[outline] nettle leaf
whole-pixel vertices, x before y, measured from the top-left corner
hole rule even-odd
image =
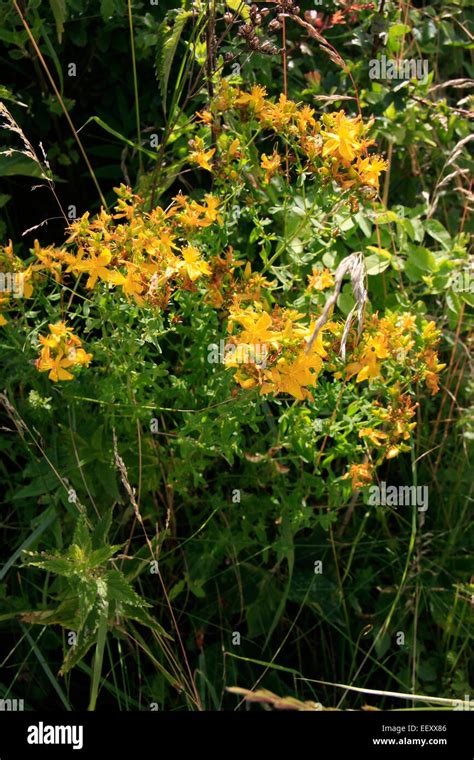
[[[99,566],[103,564],[113,557],[113,556],[124,544],[120,544],[118,545],[106,545],[99,549],[92,551],[87,560],[87,564],[90,569],[94,568]]]
[[[97,524],[95,526],[91,536],[92,548],[97,549],[101,547],[106,543],[110,529],[113,513],[113,507],[104,513]]]
[[[104,616],[108,614],[107,583],[105,579],[96,579],[95,584],[95,600],[87,615],[79,621],[76,632],[77,636],[76,644],[68,651],[59,674],[63,675],[73,668],[87,653],[90,648],[96,641],[100,624]],[[87,592],[92,593],[92,587],[90,587]]]
[[[240,15],[243,19],[248,20],[250,17],[250,11],[247,5],[246,5],[239,0],[225,0],[226,5],[232,10],[236,13]]]
[[[120,571],[112,570],[107,573],[106,577],[108,586],[108,600],[115,601],[126,604],[136,608],[151,607],[149,603],[137,594]]]
[[[79,622],[82,626],[82,621],[85,621],[93,609],[97,599],[97,584],[95,580],[89,581],[84,581],[80,580],[77,584],[77,595],[79,606]]]
[[[64,660],[59,673],[62,676],[69,672],[73,668],[81,661],[96,641],[96,631],[90,632],[81,639],[80,643],[78,642],[76,646],[70,648]]]
[[[187,20],[192,16],[191,11],[179,10],[177,11],[171,11],[166,15],[165,19],[160,25],[158,33],[159,39],[157,47],[158,51],[156,63],[156,73],[160,83],[160,89],[163,100],[163,106],[165,114],[166,112],[166,100],[169,77],[179,41]],[[173,24],[168,23],[173,18]]]
[[[49,572],[66,577],[72,576],[75,572],[75,567],[69,558],[59,555],[47,554],[46,552],[38,553],[26,551],[25,550],[24,555],[23,565],[36,567]]]
[[[77,546],[82,549],[83,554],[87,555],[90,554],[92,546],[90,532],[87,526],[85,518],[82,514],[78,520],[76,524],[75,530],[73,536],[72,544]]]
[[[152,615],[149,614],[146,609],[142,608],[133,607],[129,605],[125,604],[122,608],[121,612],[124,618],[135,621],[149,628],[154,631],[154,633],[158,634],[170,640],[174,638],[168,634]]]
[[[48,610],[38,610],[19,613],[21,621],[29,624],[50,625],[60,625],[65,628],[71,630],[77,625],[77,597],[66,597],[56,609]]]

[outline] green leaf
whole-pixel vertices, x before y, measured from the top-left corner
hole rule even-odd
[[[107,572],[108,596],[109,600],[112,600],[127,604],[138,608],[151,606],[148,602],[137,594],[121,572],[114,570]]]
[[[397,38],[409,33],[412,29],[406,24],[400,23],[392,25],[389,29],[389,37],[393,38]]]
[[[42,179],[46,178],[39,164],[35,161],[27,156],[21,151],[14,150],[10,155],[5,155],[5,152],[0,153],[0,176],[17,176],[15,175],[28,176]]]
[[[85,517],[82,515],[78,518],[72,540],[72,544],[81,548],[83,555],[89,555],[92,547],[90,533],[86,523]]]
[[[106,582],[98,582],[98,595],[100,599],[100,618],[97,636],[96,650],[94,659],[93,670],[93,677],[91,687],[91,695],[88,710],[95,710],[96,703],[98,694],[102,669],[104,652],[108,629],[108,603],[107,587]]]
[[[125,143],[131,147],[142,152],[146,155],[151,158],[156,159],[156,152],[148,150],[142,146],[129,139],[106,123],[104,120],[97,116],[92,116],[85,122],[84,126],[91,122],[97,123],[98,125],[121,141]]]
[[[160,89],[163,100],[164,110],[166,114],[166,100],[169,77],[172,65],[180,38],[187,20],[191,17],[192,13],[190,11],[180,10],[176,14],[169,13],[165,19],[160,25],[158,34],[159,36],[157,66],[157,72],[160,83]],[[167,22],[174,14],[174,22],[172,26]]]
[[[106,544],[112,520],[113,512],[113,506],[104,513],[94,528],[92,534],[91,539],[93,548],[96,549],[101,547]]]
[[[104,21],[108,21],[113,15],[115,8],[114,0],[101,0],[100,11],[102,17]]]
[[[445,250],[450,250],[452,247],[452,240],[450,235],[444,226],[439,221],[435,219],[431,219],[424,222],[424,226],[429,235],[442,245]]]
[[[420,280],[425,275],[436,270],[437,266],[436,259],[433,253],[425,247],[409,244],[407,247],[409,252],[405,267],[405,271],[410,280],[415,281]]]
[[[31,566],[57,574],[65,577],[69,577],[73,575],[75,571],[75,566],[69,559],[61,556],[49,555],[44,552],[40,554],[26,551],[24,552],[25,558],[23,561],[23,566]]]
[[[53,15],[55,20],[58,42],[61,43],[64,29],[64,23],[67,17],[67,11],[66,0],[50,0],[50,4]]]
[[[149,628],[158,634],[170,640],[174,639],[169,635],[157,621],[154,617],[149,614],[146,609],[143,608],[131,607],[125,604],[122,608],[122,614],[125,619],[129,620],[133,620]]]
[[[238,13],[244,20],[248,20],[250,18],[250,14],[248,6],[243,3],[242,0],[225,0],[227,6],[236,13]]]
[[[109,560],[124,544],[120,544],[118,545],[107,545],[100,548],[91,552],[87,559],[87,564],[89,568],[94,568],[99,566],[103,564]]]
[[[366,270],[368,275],[377,275],[385,271],[389,267],[392,257],[391,253],[386,249],[373,246],[367,246],[367,249],[374,252],[372,254],[365,258],[365,262]]]

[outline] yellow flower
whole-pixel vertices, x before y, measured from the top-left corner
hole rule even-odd
[[[74,364],[84,365],[87,366],[93,358],[93,354],[87,353],[82,347],[78,348],[73,347],[68,354],[68,359],[72,360]]]
[[[141,305],[145,302],[141,295],[143,293],[144,287],[142,280],[140,276],[140,271],[138,267],[129,263],[127,265],[127,276],[123,278],[123,282],[120,283],[123,291],[127,298],[133,297],[138,304]]]
[[[342,111],[338,113],[331,115],[330,119],[333,123],[328,131],[323,130],[321,133],[325,140],[322,152],[323,156],[333,155],[345,161],[353,161],[356,156],[361,150],[363,146],[359,138],[361,130],[361,122],[359,117],[353,118],[348,118]]]
[[[212,166],[210,162],[216,150],[215,147],[207,151],[204,150],[204,141],[199,137],[193,140],[191,145],[194,149],[189,156],[190,161],[197,164],[202,168],[208,171],[212,172]]]
[[[251,376],[246,374],[244,370],[239,369],[233,376],[237,383],[243,388],[247,390],[252,388],[257,385],[257,379]]]
[[[306,104],[298,112],[296,119],[297,125],[299,130],[302,135],[305,134],[308,128],[314,128],[316,125],[316,121],[314,118],[314,110]]]
[[[41,372],[49,371],[49,378],[55,382],[62,380],[73,380],[73,375],[66,370],[73,365],[88,365],[93,357],[92,354],[88,354],[81,346],[81,341],[64,322],[49,325],[50,336],[38,336],[43,346],[35,363],[36,368]]]
[[[386,171],[388,167],[388,163],[379,156],[369,156],[358,161],[356,169],[359,175],[361,182],[365,185],[373,187],[378,190],[379,186],[379,176],[382,171]]]
[[[200,258],[200,253],[194,246],[187,246],[181,251],[184,261],[179,262],[179,268],[182,269],[184,268],[190,280],[194,282],[196,280],[202,275],[211,275],[211,270],[208,263],[204,261]]]
[[[386,336],[381,333],[377,333],[376,335],[369,338],[366,346],[363,350],[360,360],[347,365],[346,370],[346,376],[348,380],[357,373],[356,382],[362,382],[365,380],[374,379],[381,376],[379,359],[383,359],[388,357],[388,346]]]
[[[312,396],[306,386],[314,386],[319,372],[322,366],[322,359],[317,355],[306,355],[303,353],[298,355],[294,361],[290,363],[285,359],[280,359],[274,368],[265,372],[267,382],[262,385],[261,391],[263,394],[271,392],[276,394],[281,393],[288,393],[298,400],[308,399],[312,400]]]
[[[371,428],[363,428],[359,430],[359,437],[367,437],[375,446],[379,446],[388,438],[387,434],[382,431]]]
[[[434,321],[430,321],[425,323],[422,329],[422,337],[425,342],[429,344],[433,344],[436,343],[439,337],[440,333],[439,328],[438,330]]]
[[[236,97],[235,104],[252,108],[253,112],[257,115],[261,113],[265,106],[265,102],[266,88],[262,86],[256,85],[251,88],[250,93],[239,92],[239,97]]]
[[[259,120],[264,127],[270,127],[276,132],[285,131],[289,126],[298,112],[297,107],[295,102],[287,98],[284,94],[280,94],[278,102],[274,104],[269,101],[265,101],[265,106],[259,116]]]
[[[65,322],[61,321],[57,323],[48,325],[51,334],[48,336],[39,336],[39,339],[42,345],[52,348],[58,347],[61,343],[61,341],[70,340],[75,343],[80,344],[79,339],[73,335],[71,328],[67,326]]]
[[[265,174],[264,183],[267,184],[271,181],[270,180],[278,170],[281,164],[281,157],[275,149],[271,157],[267,157],[266,153],[261,155],[261,168],[265,169]]]
[[[107,267],[111,260],[112,256],[111,252],[108,248],[104,248],[99,255],[95,255],[91,253],[90,258],[75,263],[74,268],[80,272],[86,272],[90,275],[85,286],[89,289],[94,288],[98,278],[110,283],[119,284],[122,277],[124,276],[119,273],[110,271]]]
[[[243,326],[244,330],[239,337],[239,341],[253,345],[262,343],[267,341],[272,342],[276,345],[276,341],[280,334],[270,329],[272,326],[272,317],[266,312],[254,312],[250,308],[239,313],[231,315],[231,323],[235,321]]]
[[[207,111],[200,112],[196,112],[197,121],[204,124],[208,125],[208,126],[212,124],[212,114],[211,112],[206,110]]]
[[[422,355],[422,358],[426,364],[425,378],[424,378],[427,385],[431,392],[431,395],[435,395],[439,390],[439,386],[438,373],[445,369],[446,364],[438,362],[438,356],[437,352],[431,349],[427,349]]]
[[[326,268],[322,270],[315,267],[313,269],[312,275],[308,276],[308,286],[307,291],[313,290],[323,290],[330,287],[334,286],[335,283],[334,278],[330,271]]]
[[[55,382],[62,380],[72,380],[74,376],[65,369],[75,364],[73,360],[69,359],[61,352],[55,357],[51,356],[51,351],[49,347],[46,346],[42,349],[40,357],[36,362],[36,367],[40,372],[49,371],[48,377]]]
[[[343,477],[343,479],[352,478],[352,488],[355,489],[360,488],[372,482],[373,476],[373,466],[368,462],[363,462],[365,463],[351,465],[348,472]]]

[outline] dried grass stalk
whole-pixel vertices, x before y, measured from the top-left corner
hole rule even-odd
[[[336,302],[342,287],[343,278],[346,274],[350,274],[353,294],[355,299],[355,303],[346,319],[340,349],[340,356],[344,361],[346,354],[346,347],[347,339],[352,323],[355,310],[357,309],[358,325],[358,338],[362,331],[365,305],[367,301],[366,272],[364,257],[361,252],[356,252],[343,259],[335,272],[335,284],[333,293],[327,300],[322,313],[317,322],[315,328],[307,346],[306,353],[309,353],[320,331],[328,320],[330,312]]]

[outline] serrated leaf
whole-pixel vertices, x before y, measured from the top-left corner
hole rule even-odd
[[[61,556],[49,555],[45,553],[38,554],[31,552],[24,552],[23,566],[31,566],[57,574],[66,577],[72,576],[75,571],[73,563],[68,559]]]
[[[142,608],[132,607],[128,605],[123,605],[122,612],[124,618],[133,620],[149,628],[158,634],[170,640],[174,639],[168,634],[152,615],[149,614],[146,609]]]
[[[95,550],[91,552],[87,559],[87,566],[90,568],[94,568],[99,566],[108,561],[124,544],[120,544],[118,545],[107,545]]]
[[[62,676],[69,672],[77,663],[81,661],[96,641],[96,631],[92,632],[88,632],[76,646],[70,648],[66,655],[60,670],[59,673]]]
[[[156,69],[160,84],[160,89],[163,100],[163,109],[166,114],[166,100],[169,77],[179,41],[186,22],[192,15],[191,11],[180,10],[174,13],[172,12],[168,13],[165,19],[160,25],[158,32],[159,41],[158,44],[158,52]],[[170,25],[168,19],[172,18],[174,14],[174,24]]]
[[[137,594],[120,571],[112,570],[107,573],[108,596],[109,600],[127,604],[128,605],[139,608],[152,606],[148,602]]]
[[[86,523],[85,517],[82,514],[77,521],[73,537],[72,544],[75,545],[81,549],[83,554],[86,555],[90,554],[92,548],[91,543],[90,531],[89,530]]]
[[[113,506],[104,513],[94,528],[91,537],[92,546],[95,550],[106,544],[113,516]]]

